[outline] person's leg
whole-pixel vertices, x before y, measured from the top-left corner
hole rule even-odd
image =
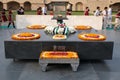
[[[114,29],[116,32],[118,25],[119,27],[120,22],[119,18],[116,18],[115,20],[115,24]]]
[[[118,23],[116,23],[114,27],[115,32],[116,31],[118,26]]]
[[[11,23],[10,21],[8,24],[8,29]]]
[[[109,26],[107,27],[112,28],[112,16],[109,16],[108,19],[108,24]]]
[[[13,22],[12,20],[13,26],[15,28],[14,20]]]
[[[0,20],[0,27],[2,23],[2,20]]]
[[[104,19],[103,17],[102,24],[102,29],[104,29]]]
[[[109,25],[107,23],[107,18],[105,16],[103,19],[103,29],[107,29],[105,28]]]
[[[120,19],[117,27],[117,29],[120,29]]]

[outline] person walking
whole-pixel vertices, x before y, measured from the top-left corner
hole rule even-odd
[[[13,13],[11,9],[9,9],[8,12],[8,19],[9,23],[8,24],[8,29],[10,25],[13,24],[14,29],[15,27],[15,26],[13,18]]]

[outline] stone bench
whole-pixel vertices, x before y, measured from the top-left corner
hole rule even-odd
[[[61,51],[44,51],[46,52],[42,52],[39,59],[39,63],[42,69],[42,71],[46,71],[47,66],[49,63],[62,64],[70,64],[72,68],[73,71],[77,71],[77,69],[79,65],[79,58],[76,52],[72,52],[68,51],[68,52],[63,51],[65,52]]]

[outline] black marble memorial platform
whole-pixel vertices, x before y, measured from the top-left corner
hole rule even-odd
[[[101,31],[97,32],[99,31],[92,30],[92,32],[99,33],[105,34],[108,37],[107,38],[105,41],[83,41],[79,39],[78,40],[77,34],[78,36],[78,32],[69,36],[66,40],[53,40],[51,35],[48,35],[44,33],[44,30],[34,30],[24,29],[19,31],[16,33],[23,32],[34,32],[39,33],[41,34],[41,38],[40,38],[36,40],[28,40],[24,41],[18,40],[12,40],[10,36],[7,40],[4,41],[5,50],[5,54],[6,58],[19,59],[39,59],[39,56],[42,51],[54,50],[53,49],[53,47],[56,46],[64,46],[66,51],[76,51],[78,54],[80,58],[80,59],[87,60],[94,60],[92,59],[99,60],[107,60],[112,59],[112,56],[114,43],[111,37],[110,36],[112,35],[106,34],[104,33],[106,32]]]

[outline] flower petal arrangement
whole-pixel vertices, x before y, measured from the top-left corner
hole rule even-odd
[[[76,25],[75,28],[77,30],[89,30],[93,28],[90,26],[80,25]]]
[[[100,34],[90,33],[86,33],[82,34],[78,34],[78,38],[82,40],[93,41],[99,41],[106,40],[106,36]]]
[[[43,29],[47,26],[43,25],[31,25],[26,27],[29,29]]]
[[[36,33],[26,32],[21,32],[23,33],[13,34],[11,38],[15,40],[30,40],[39,39],[40,38],[40,34]]]

